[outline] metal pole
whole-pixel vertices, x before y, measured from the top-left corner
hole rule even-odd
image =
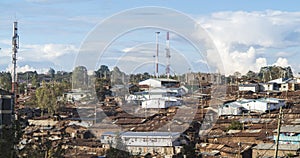
[[[14,93],[14,99],[16,104],[17,87],[17,80],[16,63],[17,59],[16,55],[18,51],[19,45],[19,40],[18,31],[17,33],[18,29],[17,22],[14,22],[13,25],[13,29],[12,46],[12,61],[13,65],[12,82],[12,93]]]
[[[170,71],[170,49],[169,36],[169,32],[167,32],[166,48],[166,52],[167,64],[166,69],[167,79],[169,79]]]
[[[157,79],[158,77],[158,62],[159,48],[159,37],[158,39],[159,35],[160,32],[156,32],[156,75],[155,73]]]

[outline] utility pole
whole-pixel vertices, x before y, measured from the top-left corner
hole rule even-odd
[[[171,58],[170,53],[170,49],[169,36],[169,32],[167,32],[166,48],[166,52],[167,64],[166,69],[167,79],[169,79],[170,73],[170,56]]]
[[[277,135],[276,139],[275,142],[276,140],[275,153],[274,158],[277,158],[278,152],[279,143],[280,133],[281,124],[282,116],[283,115],[282,112],[282,107],[280,107],[280,109],[278,119]]]
[[[158,70],[159,55],[159,36],[160,32],[155,32],[156,34],[156,56],[155,56],[156,58],[155,65],[156,66],[155,73],[157,79],[159,77]]]
[[[12,46],[12,61],[13,65],[12,82],[12,93],[14,93],[14,98],[15,104],[17,99],[17,97],[16,99],[17,93],[17,78],[16,65],[17,59],[16,55],[18,51],[19,47],[19,40],[18,29],[17,22],[14,22],[13,25],[13,29]]]

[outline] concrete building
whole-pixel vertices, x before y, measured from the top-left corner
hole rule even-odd
[[[179,139],[177,139],[181,136],[179,132],[124,132],[119,134],[119,136],[126,147],[128,151],[134,155],[140,155],[138,154],[144,155],[148,153],[154,154],[157,153],[163,155],[173,155],[180,152],[181,148],[181,144]],[[117,140],[116,141],[117,133],[111,132],[106,132],[102,134],[101,139],[101,143],[108,144],[112,144],[113,148],[116,144]]]
[[[0,129],[1,129],[5,126],[10,126],[12,123],[13,119],[14,107],[14,103],[13,94],[10,93],[4,90],[0,89]]]

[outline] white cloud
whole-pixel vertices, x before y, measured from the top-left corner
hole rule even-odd
[[[121,51],[126,53],[132,51],[134,49],[130,47],[126,48],[125,48]]]
[[[50,60],[52,61],[61,56],[67,54],[71,53],[75,53],[77,50],[77,48],[73,45],[56,44],[52,44],[34,45],[30,45],[24,44],[26,45],[22,45],[19,56],[25,58],[23,59],[40,60]],[[28,58],[29,57],[31,58]]]
[[[44,73],[48,72],[49,68],[35,68],[28,65],[26,65],[19,67],[18,65],[17,68],[17,72],[21,72],[23,73],[29,71],[37,71],[39,73]],[[5,70],[11,72],[12,72],[13,68],[13,65],[9,65],[9,67]]]
[[[278,52],[274,55],[277,57],[288,57],[293,55],[293,53],[287,52],[280,51],[282,52]]]
[[[282,57],[278,58],[276,62],[273,64],[277,66],[285,67],[289,66],[288,61],[286,58],[280,58]]]
[[[28,70],[32,71],[35,70],[39,72],[44,72],[45,70],[46,69],[42,67],[47,67],[47,70],[51,67],[58,69],[66,68],[70,69],[71,68],[74,61],[77,52],[77,48],[73,45],[69,44],[51,44],[53,43],[45,44],[26,44],[20,43],[20,48],[17,55],[17,64],[24,65],[26,65],[21,67],[20,66],[20,71],[24,71]],[[11,58],[11,49],[7,48],[1,50],[1,56],[12,59]],[[1,65],[8,65],[5,69],[10,70],[12,66],[11,65],[11,60],[4,60],[6,61],[1,60]],[[0,42],[5,43],[5,40]]]
[[[300,28],[299,21],[300,23],[300,12],[287,12],[267,10],[268,11],[254,12],[246,12],[242,11],[232,12],[220,12],[214,13],[209,16],[200,18],[199,21],[202,26],[207,30],[215,44],[220,54],[224,66],[225,74],[232,74],[237,71],[241,72],[243,74],[250,70],[259,71],[260,67],[270,64],[270,58],[279,57],[275,64],[281,66],[288,66],[288,58],[282,58],[290,55],[286,50],[275,54],[267,51],[271,49],[285,49],[289,47],[300,47],[299,39],[300,39],[298,32]]]
[[[260,58],[262,57],[258,58],[257,57],[255,64],[256,70],[258,70],[262,67],[268,66],[267,65],[267,59],[265,58]]]

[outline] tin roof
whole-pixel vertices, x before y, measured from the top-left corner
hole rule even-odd
[[[280,150],[295,151],[299,150],[299,145],[295,144],[279,144],[278,149]],[[274,150],[276,145],[271,143],[260,143],[262,144],[257,144],[257,146],[253,147],[253,149],[262,150]]]

